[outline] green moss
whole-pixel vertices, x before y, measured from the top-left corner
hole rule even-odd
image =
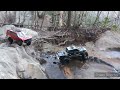
[[[102,27],[107,27],[110,22],[109,18],[107,17],[106,16],[102,22]]]
[[[112,30],[117,30],[118,28],[118,26],[116,25],[112,25]]]

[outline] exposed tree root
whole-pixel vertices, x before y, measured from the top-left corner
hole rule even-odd
[[[60,28],[62,29],[54,28],[57,30],[54,30],[58,32],[56,33],[52,36],[50,37],[44,38],[44,40],[50,43],[61,46],[75,44],[81,44],[83,45],[87,42],[93,41],[94,43],[98,38],[99,40],[100,35],[106,31],[111,29],[107,28],[104,28],[106,29],[100,28],[85,29],[83,28],[74,28],[70,27],[72,28]]]

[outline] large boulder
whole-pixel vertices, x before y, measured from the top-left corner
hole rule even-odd
[[[111,48],[120,47],[120,33],[119,33],[112,31],[106,31],[106,32],[102,34],[100,38],[96,41],[95,45],[98,49],[103,50],[108,49],[106,48]]]
[[[111,67],[107,65],[101,63],[91,62],[86,62],[85,64],[81,63],[80,64],[77,60],[76,64],[74,63],[73,65],[73,63],[70,65],[66,67],[64,67],[64,75],[65,75],[67,79],[116,79],[114,78],[118,79],[119,77],[112,76],[113,73],[116,73],[117,76],[117,74],[115,70]]]
[[[4,25],[4,26],[0,28],[0,34],[2,38],[5,38],[6,36],[6,31],[9,30],[14,30],[18,29],[24,32],[26,35],[31,36],[34,38],[35,37],[39,34],[38,33],[30,29],[26,28],[20,28],[16,27],[13,25]]]
[[[6,37],[6,31],[11,29],[16,27],[13,25],[3,25],[5,26],[1,27],[0,28],[1,37],[4,38]]]
[[[119,77],[107,77],[108,74],[110,76],[110,74],[108,73],[112,72],[110,73],[115,73],[114,69],[106,65],[102,64],[95,63],[89,62],[91,63],[88,63],[81,68],[82,69],[76,68],[74,71],[74,79],[112,79],[117,78]]]
[[[42,70],[42,69],[39,63],[32,58],[32,57],[27,54],[24,48],[25,47],[18,47],[20,46],[14,47],[9,47],[5,44],[7,43],[4,43],[0,45],[1,46],[0,49],[0,79],[15,79],[24,78],[22,79],[28,78],[35,79],[33,78],[40,79],[44,79],[48,78],[46,76]]]

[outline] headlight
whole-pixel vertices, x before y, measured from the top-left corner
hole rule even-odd
[[[83,50],[86,51],[86,48],[83,47]]]

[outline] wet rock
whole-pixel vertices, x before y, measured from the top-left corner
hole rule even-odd
[[[32,57],[27,54],[24,48],[25,47],[14,46],[16,47],[9,47],[5,44],[1,44],[0,47],[0,78],[3,79],[28,79],[32,78],[31,79],[35,78],[40,79],[45,79],[46,77],[39,63],[35,61]]]
[[[47,63],[47,61],[45,59],[41,58],[36,58],[39,62],[41,65]]]
[[[22,64],[18,64],[16,67],[16,71],[17,75],[20,79],[24,78],[24,74],[25,70]]]
[[[26,71],[24,75],[28,78],[32,77],[30,78],[33,79],[35,78],[38,79],[47,79],[46,75],[44,73],[40,68],[39,65],[32,64],[28,64],[27,69],[26,67]]]
[[[96,41],[95,46],[96,47],[101,50],[101,49],[104,50],[105,50],[109,48],[120,47],[120,33],[115,32],[111,31],[106,31],[106,32],[102,34],[100,38]]]
[[[39,65],[32,64],[28,64],[26,68],[22,68],[24,67],[21,68],[21,67],[22,65],[18,67],[16,71],[19,78],[22,79],[35,79],[33,78],[40,79],[47,79],[47,78],[43,72],[40,68]]]

